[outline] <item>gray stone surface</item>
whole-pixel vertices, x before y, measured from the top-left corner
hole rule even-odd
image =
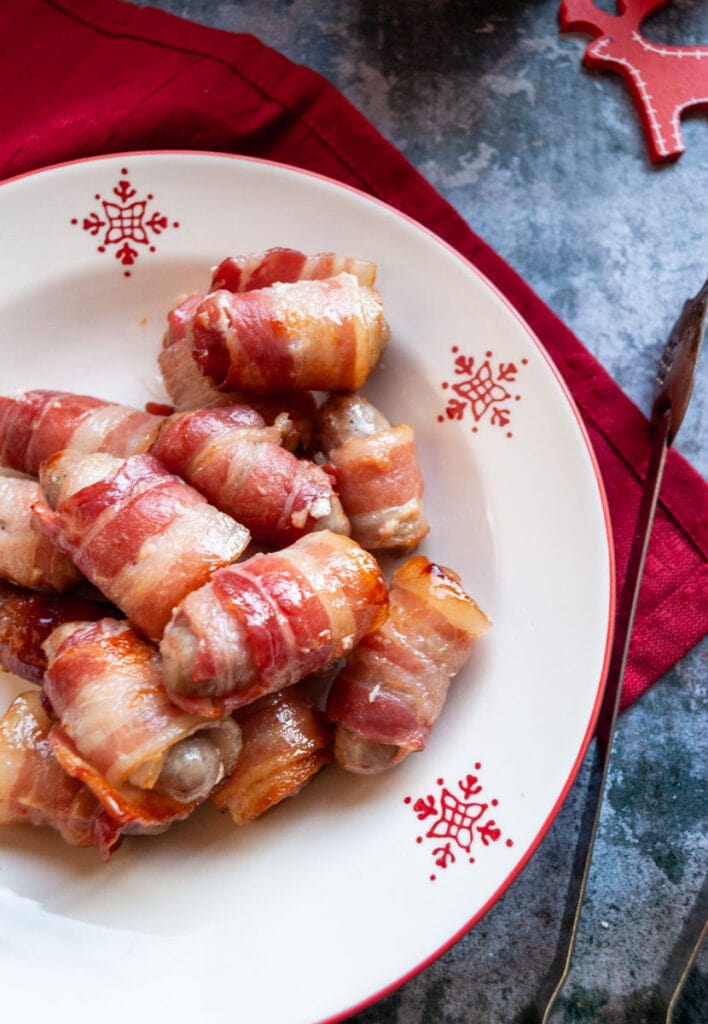
[[[558,34],[555,0],[476,2],[469,0],[248,0],[210,3],[205,0],[153,0],[155,6],[222,29],[248,33],[327,76],[422,172],[482,236],[514,266],[581,339],[643,410],[650,406],[656,360],[683,300],[698,289],[708,274],[708,125],[705,112],[683,118],[686,153],[672,165],[652,166],[629,93],[619,78],[580,68],[585,38]],[[693,651],[620,719],[596,855],[573,968],[554,1022],[645,1024],[661,1020],[658,987],[701,886],[706,865],[705,688],[708,645]],[[537,853],[514,884],[471,933],[405,985],[351,1019],[360,1024],[532,1024],[532,1001],[553,956],[588,763]],[[708,45],[708,6],[704,0],[676,0],[646,23],[645,34],[657,42]],[[708,358],[704,357],[698,387],[677,445],[701,472],[707,473],[706,390]],[[707,1020],[706,959],[692,973],[674,1017],[675,1024],[700,1024]]]

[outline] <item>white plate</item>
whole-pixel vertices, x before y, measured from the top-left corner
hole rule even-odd
[[[432,529],[421,551],[455,570],[495,623],[456,682],[427,748],[384,777],[358,778],[329,767],[300,794],[240,831],[209,806],[159,838],[127,840],[107,866],[90,850],[69,849],[50,831],[11,827],[0,831],[0,932],[3,950],[3,1007],[8,1019],[71,1021],[121,1021],[138,1011],[142,1020],[304,1024],[345,1015],[411,975],[472,926],[508,886],[540,840],[568,789],[588,741],[602,689],[613,611],[611,542],[602,485],[578,413],[542,347],[514,310],[474,268],[431,234],[381,203],[314,175],[260,161],[214,155],[146,153],[88,160],[21,177],[0,187],[4,263],[0,277],[2,391],[39,387],[65,389],[136,404],[162,397],[156,362],[166,312],[178,294],[205,289],[211,267],[225,256],[283,244],[314,252],[328,249],[375,260],[393,342],[365,390],[394,422],[410,421],[416,430]],[[8,675],[0,676],[2,706],[24,686]]]

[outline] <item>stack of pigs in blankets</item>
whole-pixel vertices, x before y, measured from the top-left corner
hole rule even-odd
[[[134,408],[80,394],[37,389],[0,397],[0,666],[32,684],[0,717],[0,822],[53,827],[74,846],[93,846],[107,860],[125,836],[160,833],[209,801],[243,825],[291,795],[334,759],[347,772],[381,773],[423,747],[443,705],[451,681],[490,624],[454,571],[413,552],[429,530],[423,509],[423,485],[411,425],[392,423],[359,393],[390,339],[373,263],[327,253],[311,256],[283,247],[226,259],[213,271],[208,292],[183,299],[170,311],[158,363],[171,405]],[[387,581],[378,560],[384,553],[393,567]]]

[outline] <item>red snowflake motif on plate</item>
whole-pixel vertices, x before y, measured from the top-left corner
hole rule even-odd
[[[138,194],[128,178],[128,168],[122,168],[121,176],[112,191],[117,200],[104,198],[99,193],[93,197],[100,205],[100,210],[91,211],[80,220],[76,217],[71,219],[71,225],[79,225],[93,237],[99,239],[98,252],[103,254],[112,246],[119,246],[113,253],[124,267],[131,267],[141,254],[135,246],[147,247],[147,251],[155,253],[154,239],[170,228],[176,229],[180,226],[178,221],[169,222],[169,218],[158,210],[148,209],[155,197],[149,193],[143,198],[135,199]],[[130,270],[124,270],[124,276],[130,277]]]
[[[492,814],[499,802],[494,798],[485,802],[481,797],[483,788],[476,774],[470,773],[458,781],[456,791],[446,786],[444,779],[438,778],[439,795],[430,794],[414,799],[408,795],[403,802],[411,806],[418,820],[430,822],[424,834],[416,836],[416,843],[421,844],[427,840],[431,840],[431,855],[436,865],[444,871],[462,856],[470,863],[476,862],[472,852],[479,846],[486,847],[502,839],[502,831]],[[513,840],[507,838],[504,843],[508,847],[513,846]],[[478,772],[482,767],[480,763],[476,763],[473,768]],[[430,880],[435,881],[437,874],[430,874]]]
[[[477,433],[481,421],[486,420],[491,427],[506,428],[511,424],[513,402],[521,402],[521,396],[514,388],[520,369],[515,362],[493,361],[493,351],[487,350],[480,361],[471,356],[460,354],[459,346],[452,346],[451,350],[454,356],[454,374],[462,379],[454,382],[442,381],[442,389],[454,391],[454,397],[449,397],[444,414],[438,414],[438,421],[453,420],[463,420],[468,412],[473,419],[472,432]],[[525,366],[529,360],[522,358],[519,366]],[[506,430],[506,437],[512,437],[512,431]]]

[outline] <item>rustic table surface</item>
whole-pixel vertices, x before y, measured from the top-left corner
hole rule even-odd
[[[185,0],[152,0],[153,6],[220,29],[248,33],[326,76],[387,136],[576,333],[642,409],[649,410],[657,355],[685,298],[697,291],[708,274],[708,125],[705,112],[688,115],[682,123],[687,151],[674,164],[652,165],[636,110],[620,77],[581,68],[586,37],[560,34],[554,0]],[[704,757],[706,644],[689,654],[621,717],[588,895],[573,968],[554,1021],[641,1024],[662,1020],[658,990],[680,943],[682,929],[699,902],[706,862]],[[569,797],[535,856],[509,890],[467,936],[406,984],[351,1019],[360,1024],[532,1024],[534,995],[552,959],[587,772],[587,760]],[[708,45],[708,6],[704,0],[676,0],[646,22],[644,34],[659,44]],[[708,467],[705,357],[694,399],[677,446],[704,475]],[[674,1024],[703,1024],[708,1004],[705,956],[692,972],[674,1016]]]

